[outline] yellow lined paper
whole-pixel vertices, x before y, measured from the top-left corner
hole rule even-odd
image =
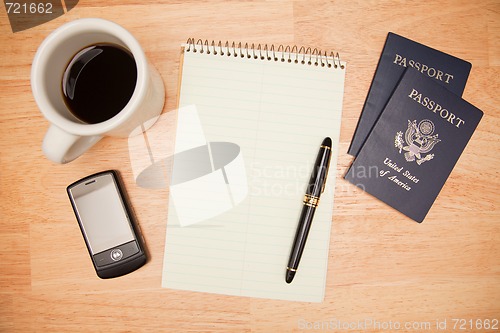
[[[246,193],[243,200],[236,200],[220,214],[183,227],[180,207],[175,205],[189,204],[193,213],[202,215],[204,210],[196,210],[203,205],[182,196],[180,190],[171,189],[162,281],[162,286],[168,288],[265,298],[317,302],[323,301],[326,279],[337,153],[342,110],[345,70],[305,64],[217,55],[190,51],[184,53],[179,102],[179,119],[187,119],[183,113],[187,109],[198,115],[206,142],[234,143],[241,149],[234,161],[242,159],[242,165],[235,163],[220,170],[224,177],[207,174],[182,185],[192,191],[200,184],[203,197],[214,205],[227,198],[225,194],[210,195],[211,184],[223,181],[227,182],[228,198],[236,197],[235,192]],[[327,135],[333,139],[333,153],[327,185],[314,219],[298,271],[292,284],[285,284],[285,271],[300,213],[306,186],[321,142]],[[178,141],[189,128],[189,122],[178,122]],[[176,146],[186,148],[186,142],[176,142]],[[180,152],[176,151],[174,167]],[[217,152],[211,151],[212,160]]]

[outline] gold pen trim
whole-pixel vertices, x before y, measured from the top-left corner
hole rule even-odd
[[[328,146],[321,145],[320,148],[322,148],[326,149],[331,150],[331,148],[332,147]]]
[[[298,270],[296,269],[292,269],[294,268],[287,267],[288,272],[289,271],[295,272]]]
[[[309,207],[314,207],[314,208],[318,206],[319,202],[319,197],[308,194],[305,194],[303,201],[304,205],[311,206]]]

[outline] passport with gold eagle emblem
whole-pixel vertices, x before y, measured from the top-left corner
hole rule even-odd
[[[423,221],[483,116],[482,111],[427,77],[412,68],[408,68],[388,102],[380,117],[345,176],[345,179],[386,203],[419,223]]]
[[[458,95],[462,95],[472,66],[469,62],[399,35],[389,32],[384,46],[369,90],[354,134],[348,151],[350,155],[356,156],[363,145],[402,76],[407,68],[413,68]]]

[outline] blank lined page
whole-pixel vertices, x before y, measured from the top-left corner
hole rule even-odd
[[[184,49],[179,102],[176,150],[170,193],[162,282],[162,286],[166,288],[275,299],[317,302],[323,301],[327,272],[336,165],[341,117],[345,70],[326,66],[239,57],[240,50],[234,50],[238,57],[210,53],[188,52]],[[328,136],[332,138],[333,152],[327,184],[317,209],[298,270],[291,285],[285,282],[285,273],[301,210],[306,187],[322,140]]]

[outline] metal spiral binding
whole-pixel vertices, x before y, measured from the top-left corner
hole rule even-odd
[[[186,52],[196,52],[222,56],[256,59],[279,62],[277,61],[299,64],[319,66],[324,67],[345,69],[345,67],[342,63],[338,52],[330,52],[330,54],[317,48],[306,48],[302,46],[300,48],[294,45],[293,47],[280,45],[276,48],[274,45],[262,44],[246,44],[225,41],[225,43],[205,40],[188,38]]]

